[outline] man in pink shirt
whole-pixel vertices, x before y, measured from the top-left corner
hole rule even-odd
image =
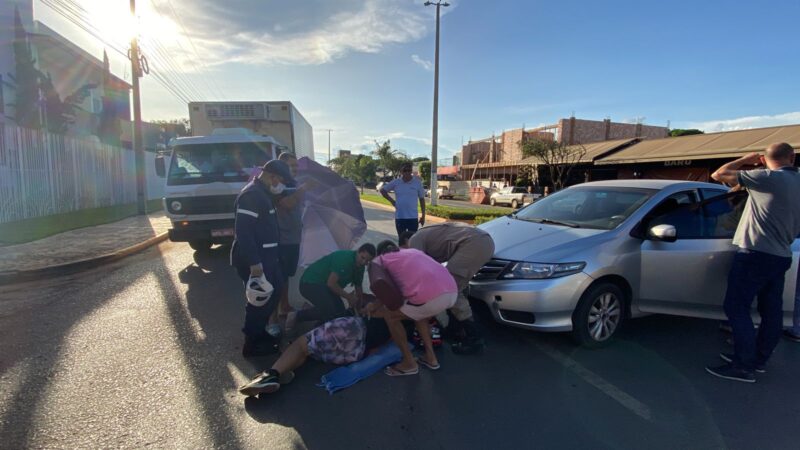
[[[383,317],[387,322],[393,341],[401,350],[403,358],[398,364],[386,368],[385,374],[392,376],[413,375],[419,373],[419,364],[436,371],[440,366],[433,349],[429,323],[430,318],[450,308],[455,304],[458,294],[456,283],[446,268],[421,251],[414,249],[399,249],[393,242],[379,244],[379,256],[374,259],[371,264],[380,264],[391,277],[405,301],[398,311],[390,311],[384,307],[377,309],[374,303],[366,311],[377,317]],[[406,331],[401,322],[408,319],[415,321],[416,328],[422,340],[426,355],[415,360],[408,346]]]

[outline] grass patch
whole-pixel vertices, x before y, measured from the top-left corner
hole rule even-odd
[[[376,203],[384,204],[390,206],[391,206],[391,203],[387,200],[381,196],[379,195],[364,193],[365,194],[361,194],[361,199],[369,201]]]
[[[105,207],[88,209],[6,223],[0,223],[0,244],[10,245],[28,242],[70,230],[114,222],[137,214],[137,204],[127,204]],[[150,213],[162,209],[162,199],[149,200],[146,208]]]
[[[426,213],[437,217],[454,220],[474,220],[478,217],[485,217],[487,221],[491,219],[509,214],[513,210],[502,208],[481,208],[459,207],[438,205],[434,206],[428,204],[426,207]],[[391,205],[386,199],[381,196],[373,194],[362,194],[361,199],[383,204],[387,205]]]
[[[503,216],[511,213],[508,210],[496,208],[467,208],[437,205],[437,206],[428,205],[426,208],[427,212],[435,216],[448,219],[463,220],[474,220],[478,217],[489,217],[493,218]]]
[[[488,216],[482,215],[480,216],[476,216],[473,222],[474,225],[478,225],[493,220],[499,216]]]

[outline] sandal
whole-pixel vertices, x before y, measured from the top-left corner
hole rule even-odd
[[[437,363],[438,364],[433,365],[429,363],[421,357],[416,357],[416,362],[421,365],[422,365],[431,370],[439,370],[441,367],[441,365]]]
[[[384,369],[384,373],[389,376],[395,377],[402,376],[407,376],[416,375],[420,372],[418,367],[414,369],[409,370],[405,370],[398,369],[393,366],[388,366]]]

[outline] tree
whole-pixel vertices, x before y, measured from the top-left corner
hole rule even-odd
[[[690,135],[703,134],[705,133],[701,130],[697,129],[674,129],[670,131],[670,136],[673,137],[685,136]]]
[[[27,33],[23,26],[18,8],[15,6],[14,31],[15,35],[13,45],[15,64],[15,74],[14,79],[16,86],[16,99],[14,104],[16,113],[16,122],[21,126],[29,128],[41,128],[39,101],[39,72],[35,66],[35,62],[27,38]]]
[[[364,185],[375,180],[379,162],[367,155],[355,155],[355,158],[350,158],[355,161],[353,163],[353,180],[360,184],[362,195],[364,190]]]
[[[431,161],[426,159],[426,160],[419,162],[419,171],[425,185],[430,187],[431,175]]]
[[[47,131],[58,134],[62,134],[66,132],[69,126],[75,122],[80,106],[90,94],[90,90],[96,88],[97,84],[85,84],[63,100],[55,89],[50,74],[45,75],[39,72],[40,81],[40,88],[44,98],[46,126]]]
[[[426,161],[430,161],[431,160],[427,157],[416,157],[411,160],[413,163],[417,163]]]
[[[392,150],[392,144],[390,140],[387,140],[382,143],[375,141],[375,148],[372,152],[373,155],[378,158],[378,164],[383,172],[383,178],[386,178],[386,172],[388,171],[393,173],[398,169],[392,169],[397,166],[397,150]]]
[[[547,168],[549,172],[551,182],[555,191],[562,189],[569,178],[570,173],[586,153],[585,147],[581,144],[573,145],[569,145],[563,142],[534,139],[520,142],[522,152],[525,157],[533,156],[540,160]]]

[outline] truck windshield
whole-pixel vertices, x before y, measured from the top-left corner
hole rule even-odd
[[[270,159],[269,152],[269,143],[262,143],[247,142],[241,143],[193,144],[174,146],[167,183],[169,185],[194,184],[218,181],[228,182],[247,181],[257,167],[261,166]]]

